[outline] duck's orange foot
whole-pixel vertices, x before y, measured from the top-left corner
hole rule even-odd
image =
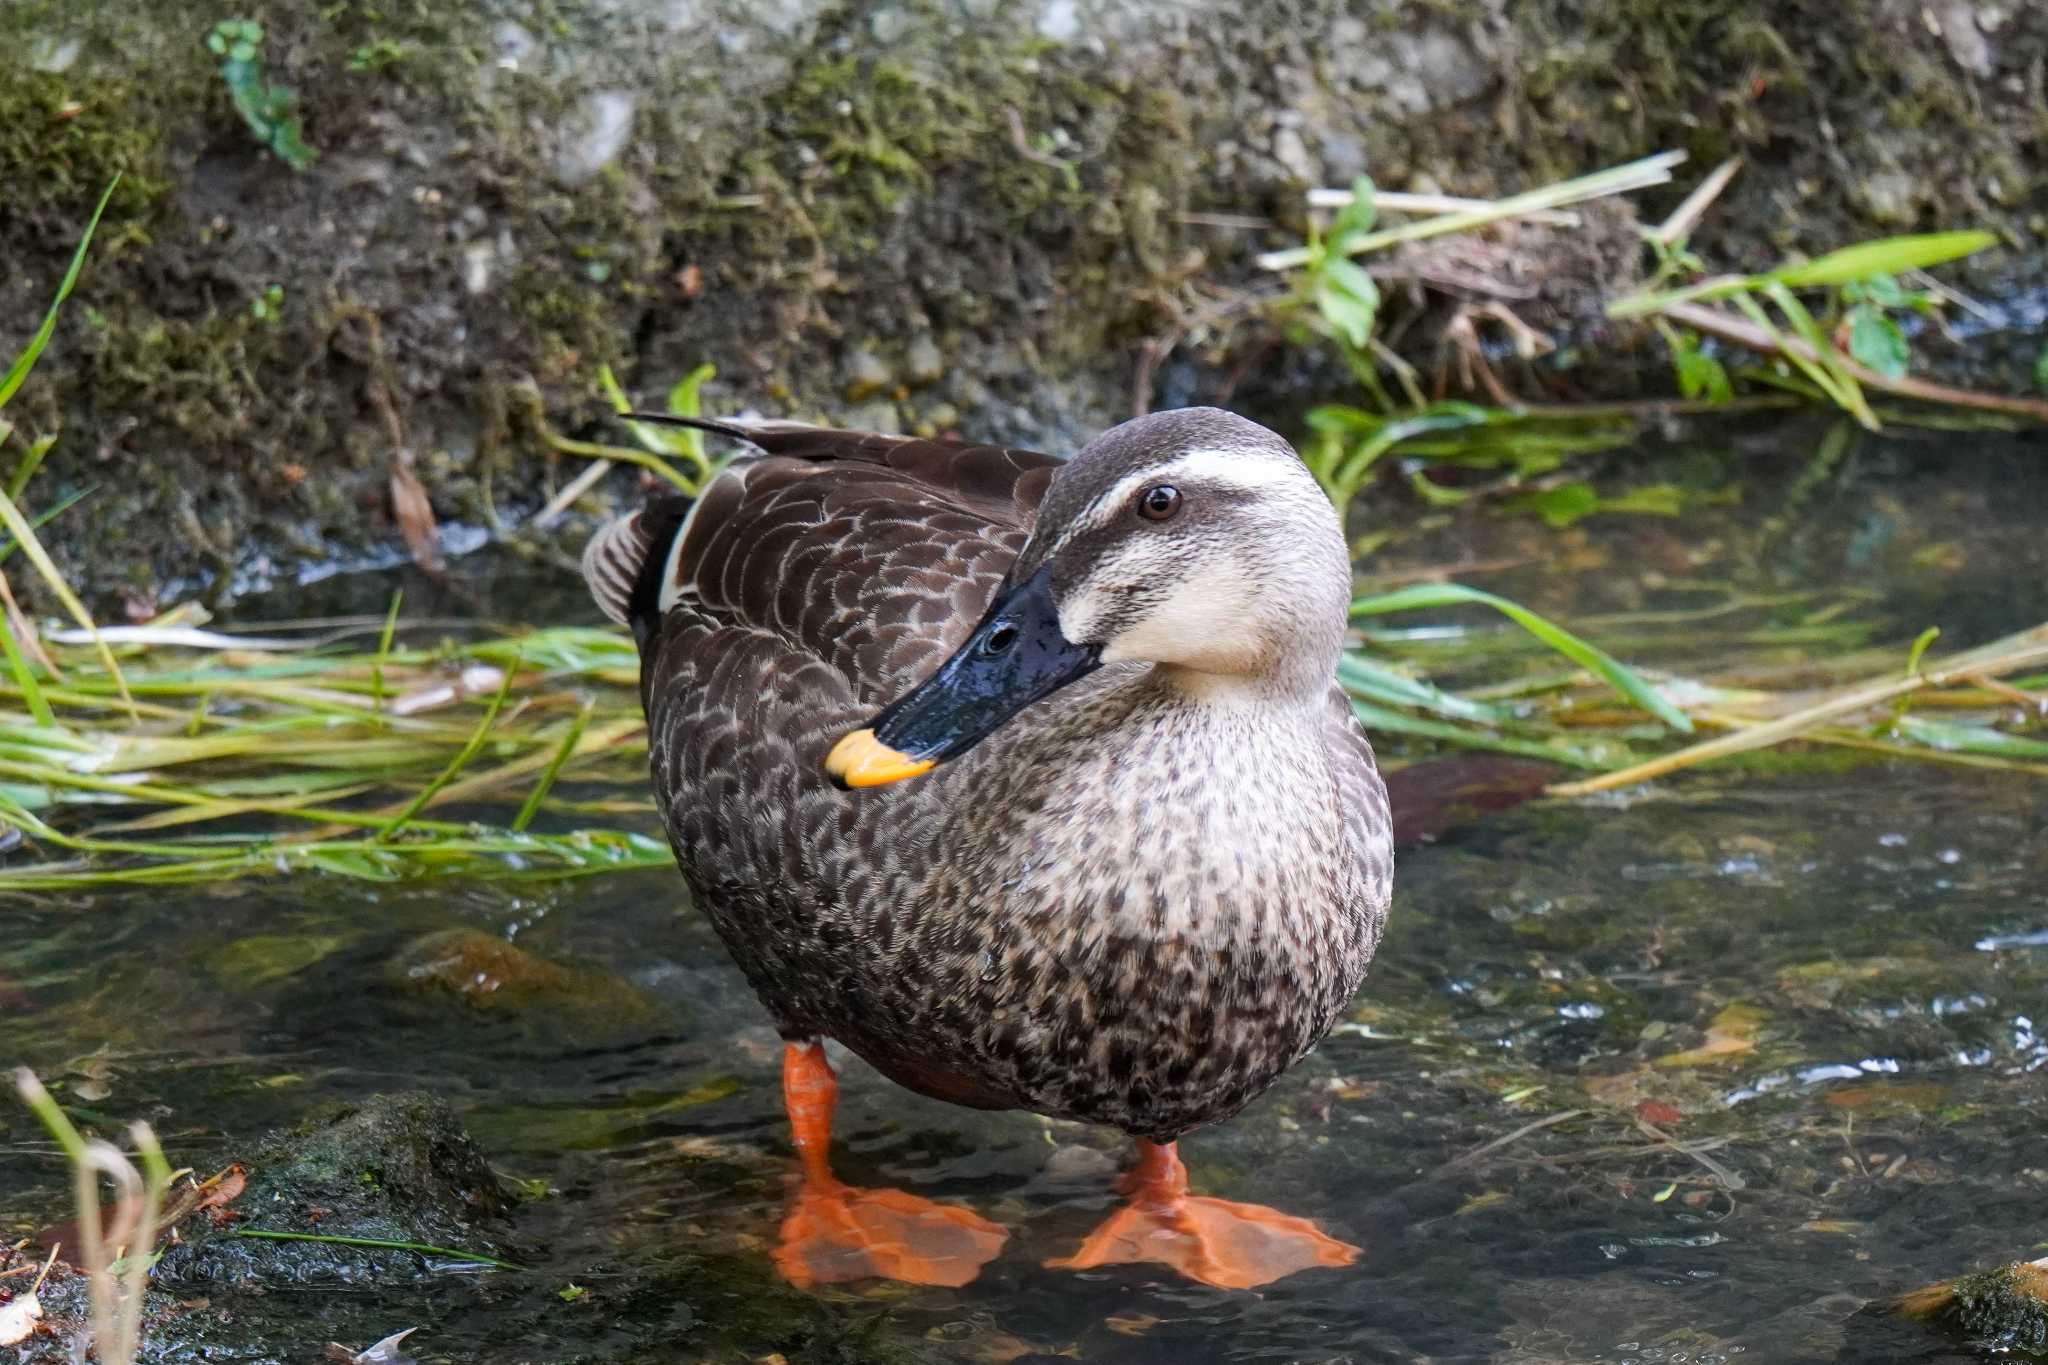
[[[964,1207],[939,1203],[895,1189],[861,1189],[807,1178],[783,1223],[774,1261],[785,1278],[798,1288],[870,1278],[955,1287],[968,1284],[1003,1247],[1008,1232]]]
[[[1148,1262],[1162,1264],[1195,1281],[1225,1289],[1252,1289],[1305,1269],[1350,1265],[1362,1254],[1359,1248],[1326,1235],[1311,1221],[1262,1206],[1186,1194],[1186,1174],[1171,1146],[1142,1143],[1140,1166],[1120,1184],[1129,1201],[1095,1230],[1073,1256],[1047,1260],[1047,1268],[1083,1270],[1113,1264]]]

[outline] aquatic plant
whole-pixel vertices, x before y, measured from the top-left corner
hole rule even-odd
[[[657,426],[647,422],[625,422],[641,449],[575,439],[556,430],[547,420],[539,389],[527,384],[519,390],[536,431],[551,449],[594,462],[553,497],[536,519],[536,525],[546,526],[620,462],[647,470],[689,496],[695,496],[724,463],[708,457],[702,432],[691,428]],[[666,411],[679,417],[701,416],[701,387],[716,376],[716,366],[705,362],[687,374],[666,392]],[[600,388],[621,418],[636,410],[607,365],[597,369]],[[688,467],[688,473],[677,467],[678,460]]]
[[[1491,491],[1559,526],[1602,507],[1587,485],[1521,497],[1522,484],[1576,454],[1592,453],[1630,438],[1649,414],[1781,401],[1831,403],[1871,430],[1882,425],[1869,393],[2048,424],[2048,404],[2032,397],[1976,393],[1911,377],[1912,342],[1900,319],[1932,315],[1953,296],[1921,274],[1996,244],[1993,234],[1975,230],[1902,236],[1860,243],[1753,275],[1715,274],[1689,246],[1691,232],[1740,167],[1736,158],[1720,164],[1662,223],[1638,230],[1653,263],[1645,286],[1603,305],[1608,318],[1648,322],[1669,350],[1680,401],[1648,404],[1527,403],[1512,395],[1489,368],[1476,330],[1481,320],[1502,329],[1519,360],[1534,361],[1556,345],[1499,301],[1460,302],[1440,333],[1466,386],[1484,388],[1494,406],[1443,399],[1446,373],[1439,369],[1435,399],[1425,395],[1417,369],[1381,336],[1381,282],[1460,295],[1462,289],[1513,297],[1513,288],[1460,268],[1461,286],[1436,281],[1421,263],[1396,259],[1368,270],[1354,258],[1409,244],[1519,222],[1561,226],[1559,207],[1666,183],[1683,155],[1667,153],[1494,202],[1391,194],[1361,178],[1348,190],[1311,190],[1310,209],[1335,211],[1324,228],[1311,218],[1304,245],[1259,255],[1259,266],[1292,274],[1282,294],[1240,293],[1208,308],[1202,327],[1237,313],[1263,317],[1300,343],[1319,338],[1331,344],[1365,394],[1360,404],[1326,404],[1310,411],[1303,454],[1342,513],[1396,447],[1407,460],[1410,489],[1430,506],[1462,501],[1470,494],[1429,479],[1413,462],[1438,461],[1505,471]],[[1377,225],[1381,206],[1428,214],[1388,228]],[[1729,373],[1744,350],[1763,358]]]
[[[1780,358],[1815,393],[1874,431],[1881,425],[1863,393],[1866,386],[1916,396],[1905,382],[1911,349],[1893,311],[1932,312],[1937,302],[1931,293],[1904,289],[1897,276],[1959,259],[1996,244],[1993,233],[1973,230],[1886,238],[1852,245],[1807,261],[1790,262],[1760,274],[1707,276],[1704,265],[1683,249],[1683,241],[1661,230],[1647,236],[1661,257],[1649,288],[1607,304],[1606,315],[1617,319],[1652,318],[1672,350],[1682,392],[1726,402],[1733,395],[1724,370],[1698,343],[1703,335],[1732,341]],[[1799,295],[1814,291],[1825,294],[1818,316]],[[1957,394],[1946,401],[1978,407],[1987,396]],[[1673,277],[1696,276],[1677,288],[1665,287]],[[1755,378],[1771,383],[1769,374],[1756,371]],[[1735,312],[1708,306],[1729,303]]]

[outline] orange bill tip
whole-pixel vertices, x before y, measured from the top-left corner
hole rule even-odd
[[[883,785],[923,774],[935,766],[934,760],[912,758],[888,746],[877,739],[872,729],[863,728],[849,733],[837,742],[825,760],[825,770],[836,783],[849,788],[863,788]]]

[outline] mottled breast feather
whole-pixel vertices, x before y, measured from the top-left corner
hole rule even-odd
[[[1334,688],[1330,709],[1290,728],[1204,718],[1138,666],[1109,667],[1023,712],[967,754],[919,779],[855,793],[835,789],[821,768],[831,744],[931,671],[967,637],[1022,547],[1058,461],[1025,451],[767,423],[732,428],[765,452],[723,472],[693,507],[662,503],[601,534],[590,578],[607,611],[624,613],[640,639],[654,787],[678,861],[697,899],[785,1036],[832,1035],[902,1084],[954,1102],[1088,1119],[1161,1140],[1233,1113],[1322,1037],[1356,990],[1381,931],[1391,884],[1385,794],[1364,736]],[[1227,741],[1263,761],[1223,782],[1174,738],[1189,724],[1246,726]]]

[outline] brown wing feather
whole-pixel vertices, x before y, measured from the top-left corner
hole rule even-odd
[[[818,659],[846,679],[856,696],[880,703],[936,665],[964,638],[1021,546],[1057,461],[1032,452],[952,441],[856,433],[778,423],[747,428],[748,438],[768,453],[733,468],[715,482],[685,525],[661,594],[664,602],[690,601],[715,621],[777,633],[797,653]]]

